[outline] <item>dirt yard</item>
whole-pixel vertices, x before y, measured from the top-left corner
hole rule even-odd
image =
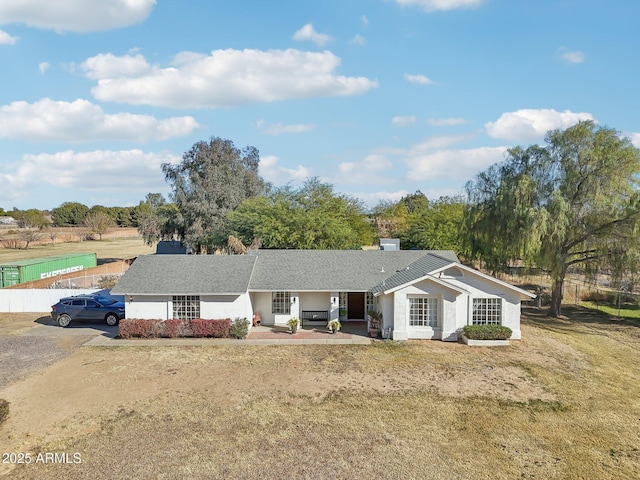
[[[377,342],[372,346],[314,345],[286,346],[132,347],[81,347],[64,359],[1,388],[0,397],[11,402],[9,419],[0,428],[0,452],[30,453],[31,465],[0,464],[0,472],[19,479],[44,478],[222,478],[229,479],[314,478],[385,478],[482,479],[547,478],[603,479],[640,478],[640,328],[574,309],[565,320],[551,321],[533,309],[523,325],[523,340],[504,348],[473,348],[444,342]],[[58,462],[35,462],[39,453],[59,454]]]

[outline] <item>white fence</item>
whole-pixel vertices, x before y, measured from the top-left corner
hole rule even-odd
[[[89,289],[67,289],[63,290],[49,289],[0,289],[0,312],[9,313],[32,312],[51,312],[51,306],[55,304],[63,297],[92,293],[102,290],[98,288],[91,288]]]

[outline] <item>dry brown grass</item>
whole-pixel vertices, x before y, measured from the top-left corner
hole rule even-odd
[[[45,371],[56,379],[41,395],[48,396],[53,410],[64,401],[68,412],[49,411],[54,420],[40,419],[41,429],[52,429],[49,435],[24,437],[14,432],[13,442],[44,452],[78,452],[83,456],[81,465],[31,465],[11,471],[12,478],[109,478],[342,479],[365,478],[402,479],[625,479],[640,478],[640,328],[631,324],[613,321],[604,315],[567,308],[568,317],[553,322],[534,309],[526,313],[523,328],[524,339],[506,348],[476,348],[438,342],[379,343],[369,346],[110,348],[85,349]],[[30,396],[18,386],[0,392],[0,396],[12,401],[20,391],[27,403]],[[37,404],[12,406],[12,416],[35,411]],[[44,388],[43,378],[30,378],[33,388]],[[68,406],[73,400],[80,405],[74,409]]]
[[[129,237],[131,238],[114,238],[77,242],[58,243],[55,245],[35,245],[26,250],[22,249],[14,249],[0,248],[0,264],[10,262],[27,259],[37,258],[76,253],[96,253],[99,262],[118,260],[131,258],[141,254],[148,254],[155,253],[155,247],[150,247],[144,244],[141,238]]]

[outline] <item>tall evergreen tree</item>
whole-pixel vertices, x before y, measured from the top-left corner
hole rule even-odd
[[[182,162],[177,165],[163,164],[162,169],[173,190],[173,200],[179,212],[178,222],[180,236],[197,252],[212,251],[227,244],[226,231],[227,214],[232,211],[246,199],[263,193],[267,184],[258,173],[259,153],[255,147],[248,146],[241,150],[235,147],[232,141],[213,136],[208,142],[200,141],[184,154]]]

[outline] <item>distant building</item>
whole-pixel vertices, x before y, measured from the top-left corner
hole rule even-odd
[[[387,238],[381,238],[379,244],[379,248],[380,250],[389,251],[395,251],[400,250],[400,241],[399,239]]]
[[[181,241],[175,240],[170,241],[158,241],[156,248],[156,254],[190,254],[191,252]]]
[[[17,222],[13,217],[7,216],[0,216],[0,225],[15,225],[18,223]]]

